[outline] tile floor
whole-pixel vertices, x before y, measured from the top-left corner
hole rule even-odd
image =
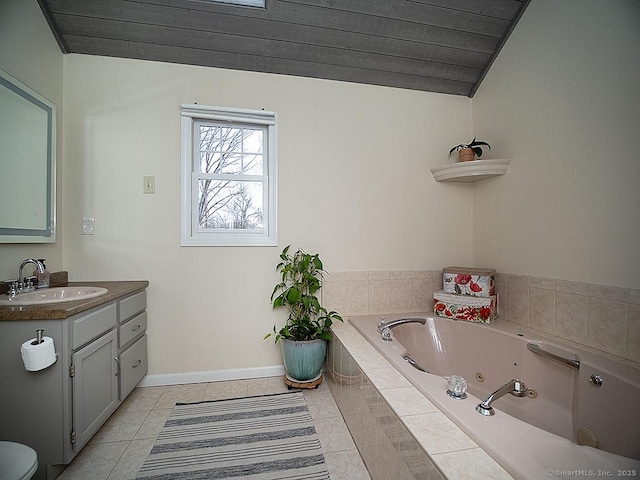
[[[135,479],[138,470],[143,464],[168,416],[176,402],[193,402],[279,393],[288,391],[280,376],[264,378],[171,386],[136,388],[60,476],[58,480],[124,480]],[[332,480],[371,480],[327,385],[324,381],[318,389],[303,390],[304,395],[322,445],[328,469]]]

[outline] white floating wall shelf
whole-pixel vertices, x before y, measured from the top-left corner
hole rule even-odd
[[[486,160],[476,160],[465,162],[460,162],[432,168],[431,172],[435,180],[439,182],[456,182],[471,183],[476,182],[504,174],[510,162],[510,159],[490,159]]]

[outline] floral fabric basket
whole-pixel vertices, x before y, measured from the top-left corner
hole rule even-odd
[[[480,297],[489,297],[495,294],[495,282],[494,280],[495,270],[487,269],[480,269],[464,267],[447,267],[443,269],[443,288],[446,293],[465,295]]]
[[[434,292],[434,315],[437,316],[467,321],[489,324],[497,317],[498,304],[497,295],[493,295],[488,297],[472,297],[464,295],[446,293],[445,291]]]

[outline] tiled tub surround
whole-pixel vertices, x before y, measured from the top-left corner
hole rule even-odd
[[[446,380],[439,376],[425,374],[414,369],[400,358],[405,349],[398,342],[388,343],[378,340],[375,346],[388,354],[395,364],[395,368],[350,325],[346,323],[335,325],[336,342],[331,351],[328,367],[335,379],[331,386],[339,406],[374,480],[388,478],[390,468],[403,474],[392,478],[429,478],[420,475],[432,464],[415,453],[411,443],[406,441],[406,430],[416,438],[433,462],[447,478],[510,478],[509,474],[446,415],[450,416],[471,432],[485,429],[476,440],[496,446],[492,453],[508,453],[502,460],[517,478],[548,478],[550,470],[552,476],[579,469],[601,469],[616,473],[619,468],[640,469],[640,462],[579,446],[499,412],[494,417],[484,417],[475,412],[475,405],[481,400],[472,396],[462,401],[454,400],[446,396]],[[442,322],[453,322],[461,327],[492,329],[494,326],[477,325],[445,319],[435,319]],[[376,316],[357,319],[368,321],[375,332]],[[510,455],[524,454],[521,458],[509,465]],[[407,379],[420,387],[433,402],[423,396]],[[513,421],[518,421],[522,434],[513,430]],[[527,336],[535,334],[529,329],[522,329]],[[387,403],[395,414],[384,411]],[[415,465],[423,466],[416,474]],[[561,448],[569,451],[572,455],[561,452]],[[389,457],[390,450],[394,452],[395,458]],[[403,459],[409,460],[407,465],[403,465]],[[508,329],[514,326],[504,322]],[[515,450],[507,451],[515,445]],[[578,464],[571,461],[577,458]],[[414,466],[413,472],[408,465]]]
[[[393,479],[398,480],[418,479],[431,480],[440,480],[444,478],[427,455],[373,385],[339,340],[335,339],[331,343],[328,351],[326,380],[352,436],[358,447],[373,480]],[[413,411],[419,413],[420,404],[418,399]],[[426,412],[434,409],[425,401]]]
[[[464,479],[468,480],[505,479],[512,478],[503,468],[461,430],[388,362],[349,322],[333,324],[334,339],[331,343],[328,357],[326,379],[338,406],[373,480],[402,480],[417,479],[421,480]]]
[[[640,366],[640,290],[622,288],[521,275],[496,273],[496,290],[499,296],[499,318],[566,340],[590,347],[634,362]],[[323,286],[323,303],[329,309],[338,311],[345,316],[358,315],[385,315],[393,313],[430,312],[433,307],[433,292],[442,289],[442,270],[426,270],[422,271],[356,272],[337,272],[327,274]]]

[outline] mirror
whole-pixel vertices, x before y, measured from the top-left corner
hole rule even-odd
[[[0,69],[0,243],[55,243],[55,230],[56,114],[55,105]]]

